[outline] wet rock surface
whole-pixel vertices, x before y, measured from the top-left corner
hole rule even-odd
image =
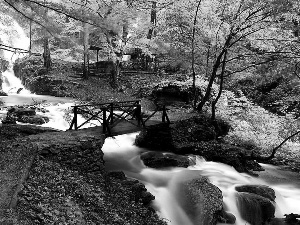
[[[244,192],[239,192],[237,195],[237,205],[242,218],[251,224],[256,225],[261,225],[275,217],[275,202],[269,200],[269,199],[256,194]]]
[[[7,124],[16,124],[16,122],[27,123],[31,124],[35,124],[40,125],[49,122],[49,118],[45,116],[36,114],[36,108],[31,106],[26,107],[22,106],[18,106],[20,107],[12,107],[8,108],[7,114],[5,118],[3,119],[2,123]]]
[[[178,121],[171,125],[165,124],[161,124],[149,127],[140,132],[135,141],[135,144],[140,147],[150,148],[154,150],[167,151],[182,155],[189,154],[195,154],[204,157],[206,160],[224,163],[234,167],[239,172],[247,172],[252,173],[252,170],[260,171],[262,168],[257,162],[248,157],[249,154],[245,148],[225,143],[219,140],[220,137],[227,134],[229,127],[225,122],[219,120],[215,121],[211,121],[207,116],[203,115],[199,117],[194,117],[186,120]]]
[[[144,163],[146,166],[154,168],[173,167],[188,167],[190,164],[189,158],[186,156],[182,156],[169,153],[153,152],[146,152],[141,154],[141,159]]]
[[[208,116],[202,115],[197,117],[193,117],[187,120],[177,121],[173,124],[161,124],[154,126],[149,127],[140,133],[137,137],[135,142],[138,146],[150,148],[158,150],[167,151],[173,151],[176,153],[180,153],[177,146],[188,145],[192,143],[203,141],[209,141],[214,140],[218,137],[226,134],[229,130],[229,125],[222,121],[217,121],[211,122]],[[186,151],[185,153],[190,153]]]
[[[177,191],[178,196],[183,197],[180,199],[180,203],[187,214],[191,220],[194,224],[203,225],[211,224],[212,225],[217,223],[219,216],[219,214],[223,207],[223,198],[221,190],[215,186],[209,183],[208,179],[204,177],[198,176],[191,180],[184,180],[184,177],[181,178],[183,181],[179,183]]]
[[[236,220],[236,217],[234,215],[223,210],[222,210],[219,215],[218,220],[218,222],[226,224],[235,224]]]
[[[270,200],[271,201],[275,201],[276,195],[275,196],[275,191],[271,188],[265,185],[242,185],[244,186],[239,186],[235,187],[236,191],[240,192],[244,192],[256,194],[260,196],[264,197]]]
[[[7,96],[7,93],[1,90],[0,91],[0,96]],[[0,84],[1,86],[1,81]]]
[[[17,221],[21,225],[63,223],[72,225],[75,220],[77,224],[166,224],[159,219],[155,212],[149,205],[154,198],[139,181],[126,178],[123,172],[117,172],[107,173],[101,149],[105,138],[97,128],[90,128],[78,131],[54,132],[55,130],[35,126],[3,125],[0,129],[1,142],[0,149],[3,161],[0,160],[4,170],[0,170],[0,179],[7,182],[0,182],[0,224],[13,224]],[[8,134],[20,132],[13,137]]]

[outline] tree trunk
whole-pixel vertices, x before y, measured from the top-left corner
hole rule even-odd
[[[212,112],[211,119],[214,120],[215,120],[216,116],[216,112],[215,114],[216,109],[216,105],[218,101],[221,96],[223,90],[224,76],[225,69],[226,65],[227,54],[228,50],[226,49],[225,51],[223,60],[222,65],[222,70],[220,76],[220,81],[219,90],[218,94],[215,99],[212,103]]]
[[[83,23],[83,44],[84,48],[83,63],[83,77],[84,79],[88,79],[89,75],[89,24],[87,23]]]
[[[29,53],[31,56],[32,48],[32,20],[30,20],[30,25],[29,23],[30,27],[29,36],[30,41],[29,48]]]
[[[127,18],[125,21],[124,19],[123,26],[122,40],[124,47],[127,43],[127,37],[129,33],[129,26]]]
[[[89,75],[89,25],[87,20],[85,17],[86,10],[85,7],[87,3],[87,1],[83,0],[81,0],[82,5],[82,15],[84,19],[82,20],[85,22],[82,22],[83,30],[83,45],[84,49],[83,56],[83,77],[84,79],[88,79]]]
[[[47,72],[50,70],[51,66],[51,59],[49,45],[49,39],[48,34],[46,30],[44,30],[44,35],[43,46],[44,50],[43,54],[44,62],[44,67],[46,68]],[[47,16],[48,10],[49,9],[45,8],[45,19],[47,23]],[[44,3],[45,5],[45,2]]]
[[[295,136],[299,134],[300,132],[300,131],[298,131],[294,133],[282,141],[279,145],[274,148],[273,149],[271,155],[266,157],[254,155],[254,154],[252,151],[251,158],[251,159],[256,160],[261,162],[265,162],[270,160],[275,157],[275,155],[278,149],[290,139]]]
[[[196,11],[194,19],[193,27],[192,38],[192,70],[193,86],[192,85],[193,91],[193,107],[196,108],[197,101],[198,99],[198,95],[196,89],[196,81],[195,64],[195,33],[196,29],[197,17],[200,5],[202,0],[199,0],[196,10]],[[201,93],[201,90],[200,91]]]
[[[214,82],[217,72],[218,69],[221,63],[221,59],[224,53],[223,51],[222,51],[217,58],[216,62],[214,64],[212,73],[208,84],[206,90],[205,94],[202,99],[200,103],[198,104],[197,109],[198,111],[202,111],[203,108],[205,104],[209,99],[211,92],[212,86]]]
[[[211,92],[212,86],[216,77],[218,68],[220,67],[221,61],[221,60],[223,56],[227,50],[227,49],[230,44],[232,37],[231,33],[229,36],[228,36],[223,48],[217,58],[214,64],[211,76],[210,77],[209,82],[206,89],[205,94],[202,99],[200,103],[198,104],[197,109],[198,111],[202,111],[205,104],[209,99]]]
[[[156,11],[157,3],[156,1],[152,1],[151,17],[150,21],[152,25],[152,26],[149,30],[147,37],[147,39],[151,39],[154,33],[154,28],[156,24]]]
[[[49,46],[49,39],[46,35],[44,38],[44,51],[43,55],[44,61],[44,67],[45,67],[47,71],[49,71],[51,67],[51,58]]]
[[[111,72],[111,84],[112,88],[117,89],[119,86],[118,79],[120,72],[120,64],[118,59],[117,58],[114,62],[113,60],[113,68]]]

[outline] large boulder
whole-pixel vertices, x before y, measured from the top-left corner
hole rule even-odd
[[[276,197],[275,192],[273,189],[265,185],[245,185],[241,186],[238,186],[235,188],[237,192],[237,204],[240,212],[243,219],[247,221],[253,225],[258,225],[265,224],[266,221],[269,221],[275,217],[275,203],[274,201]]]
[[[144,163],[146,166],[154,168],[171,167],[188,167],[190,164],[189,158],[186,156],[182,156],[169,153],[155,152],[146,152],[141,154],[141,159]]]
[[[243,148],[225,143],[219,140],[219,137],[227,134],[230,128],[228,124],[221,120],[212,121],[207,115],[200,115],[185,120],[177,121],[172,124],[161,124],[145,128],[136,138],[135,143],[137,146],[159,151],[169,151],[178,154],[184,154],[182,155],[190,154],[199,155],[210,161],[214,161],[224,163],[232,166],[239,172],[243,172],[252,173],[252,170],[258,171],[263,170],[261,166],[249,156],[249,151]]]
[[[229,130],[229,125],[221,120],[213,121],[207,116],[203,115],[199,115],[199,116],[180,121],[178,121],[173,124],[161,124],[154,126],[148,127],[139,134],[135,142],[139,146],[157,150],[168,151],[172,151],[178,153],[190,153],[187,148],[185,152],[178,152],[183,149],[178,149],[178,146],[188,145],[195,142],[215,140],[218,136],[226,135]]]
[[[216,224],[219,218],[219,215],[223,208],[223,198],[222,193],[220,189],[209,182],[207,178],[197,175],[197,176],[190,174],[195,177],[191,179],[189,174],[184,174],[181,176],[177,177],[178,182],[178,187],[175,193],[181,206],[188,216],[193,224],[202,225],[212,225]]]
[[[238,172],[251,172],[251,170],[258,171],[262,171],[263,169],[256,161],[252,160],[249,156],[249,152],[244,148],[236,146],[229,144],[222,143],[215,141],[209,142],[198,142],[192,146],[190,152],[193,154],[203,156],[206,160],[211,161],[220,162],[234,167]]]
[[[248,222],[252,225],[261,225],[275,217],[275,203],[269,200],[269,199],[256,194],[244,192],[238,192],[237,195],[237,205],[242,218]]]
[[[268,186],[264,185],[241,185],[243,186],[239,186],[235,187],[236,191],[240,192],[244,192],[256,194],[266,198],[270,200],[271,201],[275,201],[276,195],[274,190]]]
[[[49,122],[49,118],[44,116],[39,115],[29,116],[25,116],[25,115],[21,117],[16,121],[24,123],[35,124],[39,125]]]
[[[17,122],[15,121],[23,123],[35,124],[40,125],[49,122],[49,118],[45,116],[39,115],[36,114],[36,110],[35,108],[27,107],[10,107],[12,108],[8,109],[7,115],[5,119],[3,120],[7,125],[8,123],[13,124]]]
[[[1,90],[0,91],[0,96],[7,96],[7,93]],[[1,84],[1,77],[0,79],[0,86]]]
[[[25,115],[26,116],[32,116],[36,115],[35,109],[31,108],[21,107],[13,107],[8,110],[8,114],[12,114],[17,117],[21,117]]]

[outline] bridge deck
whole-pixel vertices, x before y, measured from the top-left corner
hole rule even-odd
[[[109,136],[113,136],[140,131],[145,127],[151,126],[156,124],[165,123],[171,123],[167,115],[167,109],[164,104],[161,108],[161,106],[157,106],[156,110],[153,111],[152,114],[148,115],[144,118],[142,117],[141,106],[141,100],[134,100],[131,101],[103,103],[96,105],[79,105],[73,106],[74,117],[73,118],[69,129],[72,130],[74,126],[75,131],[80,128],[94,120],[98,120],[102,125],[102,133]],[[82,113],[85,117],[85,122],[79,124],[77,117]],[[161,121],[153,119],[153,117],[157,112],[161,112]]]

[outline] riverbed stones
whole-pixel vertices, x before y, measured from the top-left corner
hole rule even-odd
[[[0,96],[7,96],[7,93],[1,90],[0,91]],[[0,84],[1,86],[1,82]],[[0,78],[0,80],[1,80],[1,79]]]
[[[184,145],[190,145],[190,143],[196,143],[202,141],[208,141],[215,140],[219,136],[225,135],[229,129],[229,125],[222,121],[211,121],[209,117],[204,115],[199,115],[199,116],[180,121],[178,121],[173,124],[161,124],[154,126],[148,127],[138,135],[135,142],[138,146],[142,147],[146,147],[152,149],[166,151],[172,151],[176,153],[183,153],[182,150],[185,150],[184,154],[191,153],[189,148],[184,148]]]
[[[18,118],[18,122],[33,124],[41,125],[42,124],[49,122],[49,118],[45,116],[37,115],[33,115],[35,116],[23,116],[20,118]]]
[[[219,214],[223,207],[223,200],[222,193],[220,189],[209,182],[207,178],[202,176],[196,175],[192,172],[183,173],[176,178],[178,183],[178,187],[175,193],[181,206],[191,220],[193,224],[202,225],[206,225],[208,224],[213,225],[217,223],[219,216]],[[189,177],[194,177],[192,179]]]
[[[189,158],[187,156],[183,156],[170,153],[154,152],[150,152],[150,151],[141,154],[141,159],[144,163],[147,166],[153,168],[173,167],[188,167],[190,164]]]
[[[235,224],[236,220],[236,217],[231,213],[227,212],[223,209],[220,213],[219,215],[218,222],[224,224]]]
[[[247,221],[251,224],[256,225],[264,224],[265,222],[270,220],[274,218],[275,210],[275,197],[276,199],[275,191],[271,188],[265,185],[244,185],[242,186],[238,186],[235,188],[237,192],[237,202],[242,218]]]
[[[253,225],[258,225],[265,224],[265,222],[270,220],[275,217],[275,202],[269,200],[269,199],[253,193],[242,192],[238,192],[240,193],[237,193],[237,205],[242,218],[248,222]]]
[[[17,107],[12,107],[8,109],[7,115],[5,119],[4,118],[4,123],[8,123],[13,124],[17,122],[33,124],[41,125],[42,124],[49,122],[49,118],[45,116],[36,114],[36,109],[33,107],[26,107],[21,106]]]
[[[226,135],[229,130],[229,125],[225,122],[220,120],[212,121],[207,115],[201,115],[181,121],[178,121],[173,124],[161,124],[148,127],[141,132],[136,138],[135,143],[137,146],[147,148],[156,151],[169,151],[173,153],[182,155],[191,154],[202,156],[207,160],[224,163],[234,167],[239,172],[245,172],[253,174],[253,171],[259,171],[263,170],[261,166],[249,156],[249,152],[245,148],[225,143],[221,139],[222,136]]]
[[[236,191],[240,192],[244,192],[256,194],[266,198],[270,200],[271,201],[275,201],[276,195],[274,190],[268,186],[264,185],[242,185],[244,186],[239,186],[235,187]]]

